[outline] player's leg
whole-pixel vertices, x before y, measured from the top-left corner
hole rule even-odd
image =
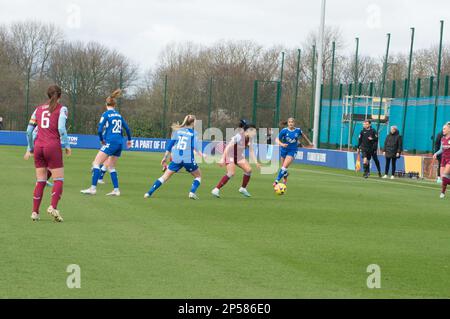
[[[52,190],[51,203],[47,211],[54,219],[57,222],[62,222],[63,220],[58,209],[58,204],[61,198],[63,193],[64,177],[64,170],[62,148],[59,146],[55,148],[45,148],[44,153],[48,163],[48,169],[51,171],[54,183]]]
[[[97,186],[101,173],[100,165],[105,163],[109,156],[108,154],[103,151],[99,151],[93,163],[93,170],[92,177],[91,186],[89,189],[83,190],[80,192],[83,194],[91,195],[95,195]],[[103,147],[102,150],[104,149]]]
[[[443,166],[443,171],[441,176],[442,178],[442,187],[441,198],[445,198],[445,196],[447,189],[448,185],[450,185],[450,164],[448,163],[447,162],[444,168]]]
[[[273,186],[275,187],[280,181],[283,177],[286,170],[287,172],[287,170],[284,166],[284,165],[286,158],[285,156],[282,156],[280,162],[282,167],[280,169],[276,179]]]
[[[392,160],[392,174],[391,179],[395,179],[395,175],[397,167],[397,159],[395,156]]]
[[[387,157],[385,157],[386,161],[385,168],[385,174],[383,178],[386,179],[388,178],[391,162],[391,158]]]
[[[104,179],[104,175],[105,177],[107,170],[108,172],[108,167],[106,161],[104,165],[100,165],[100,176],[98,182],[98,184],[105,184]]]
[[[118,175],[116,170],[116,166],[118,159],[118,157],[114,156],[110,156],[106,162],[105,162],[110,174],[111,180],[114,188],[112,192],[106,195],[109,196],[120,196],[119,184]]]
[[[216,188],[213,189],[212,194],[214,196],[218,198],[220,197],[220,190],[228,183],[230,179],[234,177],[236,170],[236,164],[233,162],[231,162],[227,164],[226,169],[227,167],[227,171],[226,175],[224,175],[217,185]]]
[[[194,178],[190,192],[189,197],[191,199],[196,200],[198,199],[198,195],[197,197],[196,193],[201,184],[201,173],[200,169],[194,170],[196,171],[191,172],[191,174]]]
[[[43,167],[45,168],[36,168],[36,180],[37,180],[33,195],[33,210],[32,215],[31,217],[33,221],[35,221],[39,220],[40,212],[40,207],[42,200],[47,181],[47,168]]]
[[[292,163],[294,162],[295,158],[294,156],[288,155],[285,160],[283,165],[282,172],[280,172],[280,175],[283,171],[284,183],[287,184],[289,174],[288,170]]]
[[[438,156],[437,159],[438,163],[437,176],[437,182],[438,184],[442,184],[442,170],[443,172],[442,163],[442,156]]]
[[[378,172],[378,176],[381,178],[382,176],[381,171],[381,167],[380,162],[378,158],[377,151],[374,151],[372,155],[372,157],[374,161]]]
[[[240,189],[239,190],[240,193],[246,197],[251,197],[250,193],[247,191],[247,187],[250,181],[252,174],[252,170],[251,166],[248,162],[248,161],[244,159],[238,163],[238,165],[243,171],[244,172],[242,184]]]
[[[49,181],[52,176],[52,174],[50,170],[47,170],[47,186],[52,187],[55,185]]]
[[[61,200],[63,192],[64,178],[64,169],[62,166],[61,168],[51,169],[49,170],[53,173],[52,174],[54,182],[54,185],[52,190],[51,205],[48,210],[48,213],[53,217],[56,222],[62,222],[63,220],[62,216],[61,216],[59,211],[58,208],[59,201]]]
[[[152,196],[154,192],[155,192],[165,183],[176,173],[179,171],[180,167],[178,164],[171,163],[169,167],[164,174],[160,178],[156,180],[150,189],[144,196],[144,198],[148,198]]]
[[[370,166],[371,156],[370,152],[364,152],[363,154],[363,158],[364,174],[364,178],[368,178],[370,175]]]

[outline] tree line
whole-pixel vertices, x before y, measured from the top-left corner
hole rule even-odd
[[[62,30],[53,24],[27,21],[0,26],[0,79],[2,87],[0,91],[0,116],[4,118],[4,128],[15,130],[23,130],[34,106],[45,100],[45,89],[51,83],[57,83],[64,90],[64,103],[69,106],[71,116],[69,120],[71,133],[94,134],[98,119],[102,111],[105,97],[118,87],[125,89],[125,94],[120,103],[120,110],[128,120],[136,135],[147,137],[158,137],[168,133],[170,123],[182,119],[186,113],[196,114],[206,126],[209,118],[212,126],[223,128],[233,126],[241,118],[251,119],[255,80],[276,81],[281,77],[281,52],[285,52],[285,59],[281,106],[281,117],[293,116],[295,103],[298,109],[297,116],[303,129],[310,129],[310,111],[314,104],[313,95],[315,76],[314,61],[318,55],[313,49],[318,36],[313,31],[299,46],[301,53],[298,90],[296,89],[298,49],[278,46],[265,47],[252,41],[219,41],[208,46],[192,43],[173,43],[163,48],[157,61],[151,70],[143,70],[126,56],[97,42],[74,42],[66,39]],[[358,79],[356,73],[355,55],[350,54],[339,28],[327,27],[325,36],[324,57],[322,67],[324,88],[330,85],[331,80],[332,42],[336,44],[336,52],[333,85],[338,86],[341,82],[346,89],[350,83],[374,83],[377,88],[383,69],[383,57],[361,55],[358,59]],[[438,46],[431,46],[426,49],[415,50],[412,71],[412,79],[426,78],[437,74]],[[408,47],[405,52],[390,54],[387,81],[402,80],[408,76]],[[275,99],[275,86],[269,83],[261,87],[258,99],[266,104],[273,104]],[[258,125],[269,127],[272,123],[273,110],[258,110]],[[443,55],[442,74],[450,75],[450,50],[446,45]],[[323,98],[329,98],[328,90],[323,90]],[[297,90],[298,98],[294,98]]]

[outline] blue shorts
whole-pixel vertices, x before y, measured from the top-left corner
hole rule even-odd
[[[120,157],[122,152],[123,145],[121,144],[106,144],[99,150],[102,152],[108,155],[109,156]]]
[[[282,158],[286,158],[286,157],[290,156],[294,158],[295,158],[298,151],[299,150],[290,150],[285,148],[281,148],[280,153],[280,154]]]
[[[185,163],[183,162],[179,163],[171,162],[168,168],[170,171],[174,172],[178,172],[183,168],[185,168],[187,172],[191,173],[194,172],[199,169],[198,165],[195,163]]]

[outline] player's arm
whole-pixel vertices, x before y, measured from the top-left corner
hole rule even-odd
[[[132,144],[131,140],[132,140],[131,130],[130,129],[126,121],[122,117],[122,124],[126,132],[127,138],[128,139],[127,144],[128,148],[131,148]]]
[[[305,133],[302,132],[302,136],[310,145],[314,145],[313,144]]]
[[[36,115],[36,111],[34,111],[30,119],[29,123],[27,127],[26,135],[27,139],[27,150],[24,159],[27,160],[30,158],[34,150],[34,145],[33,132],[37,125]]]
[[[171,156],[172,150],[176,142],[176,140],[175,139],[171,139],[168,143],[166,147],[166,150],[162,160],[161,161],[161,165],[164,166],[166,165]]]
[[[441,147],[439,151],[434,154],[433,158],[436,159],[437,159],[437,157],[443,154],[444,150],[443,146],[441,143]]]
[[[258,161],[254,147],[252,141],[249,144],[249,155],[252,162],[256,163],[256,165],[258,168],[259,169],[261,168],[261,164]]]
[[[102,116],[99,123],[98,128],[98,132],[97,132],[100,139],[100,142],[103,144],[105,144],[103,133],[105,125],[106,125],[107,120],[105,116],[103,114]]]
[[[202,141],[199,140],[198,137],[197,133],[195,133],[193,138],[194,148],[194,152],[198,154],[200,157],[205,158],[206,158],[206,156],[203,152],[203,145]]]
[[[68,137],[68,135],[66,127],[68,116],[68,111],[67,107],[62,107],[58,121],[58,131],[60,135],[61,139],[61,142],[66,150],[66,154],[70,156],[71,154],[71,149]]]
[[[358,139],[358,143],[357,148],[358,152],[361,150],[362,140],[363,135],[362,132],[361,132]]]
[[[279,134],[277,138],[276,137],[276,142],[280,147],[287,148],[288,146],[288,144],[282,142],[281,140],[283,139],[285,132],[284,128]]]

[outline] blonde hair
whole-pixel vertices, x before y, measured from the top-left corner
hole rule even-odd
[[[184,119],[184,121],[180,124],[179,122],[172,124],[172,130],[175,131],[179,130],[180,129],[188,127],[193,125],[196,120],[196,117],[193,115],[187,115]]]
[[[120,97],[122,94],[122,90],[120,89],[116,89],[106,100],[106,105],[110,107],[116,107],[117,103],[116,99]]]

